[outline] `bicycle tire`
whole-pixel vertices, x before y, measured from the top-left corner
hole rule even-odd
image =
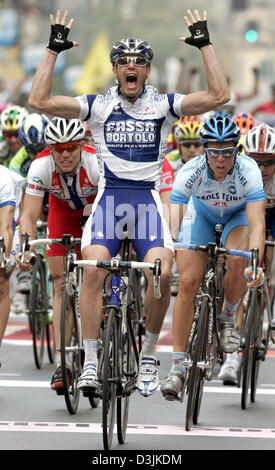
[[[261,348],[262,344],[263,334],[263,319],[264,307],[265,309],[264,303],[261,302],[260,294],[258,291],[257,302],[257,324],[255,330],[257,336],[256,343],[253,355],[252,361],[251,380],[250,399],[253,404],[256,400],[256,395],[258,379],[259,374],[260,364],[263,354],[263,348]]]
[[[186,431],[189,431],[192,423],[197,424],[203,390],[203,377],[202,370],[196,365],[204,359],[208,330],[207,326],[208,318],[208,301],[206,297],[203,297],[200,309],[198,322],[196,328],[196,332],[193,343],[191,352],[192,362],[192,366],[189,372],[187,388],[188,386],[188,396],[186,412],[186,420],[185,427]],[[197,407],[195,410],[196,403],[197,401]]]
[[[115,308],[111,308],[109,311],[106,327],[104,331],[103,354],[102,394],[102,417],[103,439],[103,445],[105,450],[111,449],[112,444],[115,416],[117,380],[118,378],[118,342],[117,344],[118,321]]]
[[[45,338],[45,318],[47,311],[47,297],[46,290],[45,267],[43,263],[41,255],[37,254],[35,263],[32,269],[32,277],[31,290],[29,298],[29,315],[31,326],[34,360],[35,364],[38,369],[41,369],[43,361]]]
[[[129,292],[128,305],[132,303],[133,305],[133,309],[132,320],[139,352],[140,352],[142,348],[143,340],[146,329],[145,323],[146,319],[144,309],[144,302],[146,286],[146,279],[142,271],[134,269],[129,271],[129,285],[130,287]]]
[[[122,358],[120,375],[121,381],[119,384],[120,390],[118,390],[117,405],[117,435],[118,441],[121,445],[125,442],[127,429],[129,410],[130,395],[136,388],[136,384],[138,360],[138,352],[137,345],[134,344],[135,340],[134,332],[132,327],[131,318],[128,318],[128,330],[124,335],[118,336],[122,338],[121,344]]]
[[[49,361],[50,363],[54,363],[55,359],[55,350],[54,335],[53,324],[48,324],[45,326],[46,332],[46,339],[47,349]]]
[[[55,348],[54,333],[53,322],[51,319],[51,322],[46,324],[46,340],[48,356],[50,363],[54,363],[55,359],[56,347]],[[53,281],[52,276],[48,274],[47,280],[47,284],[48,306],[48,314],[49,312],[49,303],[50,297],[53,301]]]
[[[246,315],[247,315],[245,326],[244,337],[245,341],[244,344],[244,348],[242,358],[242,383],[241,404],[242,410],[247,408],[248,395],[249,387],[251,384],[251,378],[253,357],[255,346],[256,323],[255,319],[257,314],[257,288],[253,288],[252,291]]]
[[[75,296],[69,297],[66,289],[64,287],[62,297],[61,314],[60,337],[60,349],[63,386],[62,393],[64,396],[67,409],[70,414],[75,414],[77,410],[79,402],[80,392],[77,388],[77,384],[81,371],[81,351],[82,345],[78,343],[79,334],[78,329],[78,324],[76,318]],[[68,315],[72,314],[72,333],[70,346],[74,347],[74,350],[71,355],[70,368],[67,363],[68,354],[66,351],[67,341],[67,329]],[[67,368],[71,371],[70,383],[68,380]],[[69,305],[71,305],[71,310],[69,310]]]

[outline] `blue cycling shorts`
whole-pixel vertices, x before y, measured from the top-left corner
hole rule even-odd
[[[186,213],[183,219],[179,237],[179,241],[186,243],[192,243],[205,245],[209,242],[216,242],[214,228],[216,224],[223,224],[222,241],[222,245],[225,247],[227,236],[234,227],[239,226],[248,226],[247,216],[245,210],[238,211],[227,219],[218,216],[215,221],[207,219],[206,215],[199,212],[194,207],[192,199],[190,199]]]
[[[96,198],[93,204],[92,212],[86,224],[83,232],[81,249],[93,244],[103,245],[108,249],[112,257],[116,256],[119,252],[126,232],[129,239],[133,240],[133,247],[142,261],[149,249],[156,247],[165,247],[174,251],[171,235],[167,224],[164,218],[162,205],[158,191],[154,190],[147,190],[108,188],[99,190]]]

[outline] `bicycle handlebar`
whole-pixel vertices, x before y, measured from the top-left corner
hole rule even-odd
[[[227,254],[233,256],[237,256],[244,257],[250,259],[252,259],[252,253],[251,251],[247,252],[247,251],[231,249],[227,249],[222,247],[219,247],[214,244],[215,245],[214,250],[215,255],[222,254]],[[210,247],[212,246],[212,242],[207,245],[201,245],[192,243],[188,244],[186,244],[181,242],[177,242],[175,243],[174,244],[174,248],[178,250],[179,249],[188,249],[196,251],[200,250],[201,251],[208,252]]]
[[[29,236],[27,233],[23,233],[22,236],[22,244],[21,261],[24,262],[26,256],[29,251],[30,247],[34,246],[33,247],[41,245],[54,245],[71,246],[82,243],[81,242],[81,238],[75,238],[71,235],[69,234],[65,234],[60,238],[51,238],[53,239],[47,238],[43,239],[43,238],[36,239],[29,241]]]
[[[255,280],[257,275],[257,271],[259,264],[259,248],[253,248],[252,250],[248,251],[232,249],[228,249],[221,247],[217,247],[216,243],[210,242],[206,245],[201,245],[192,243],[188,244],[177,242],[174,245],[174,249],[187,249],[205,251],[203,252],[211,253],[211,249],[214,255],[226,254],[232,256],[237,256],[247,258],[251,260],[252,267],[253,273],[253,280]]]
[[[117,270],[125,268],[130,269],[149,269],[153,270],[154,274],[154,294],[155,298],[159,299],[161,298],[160,283],[161,265],[161,261],[157,258],[154,263],[143,262],[133,261],[125,261],[114,258],[110,260],[82,260],[72,261],[70,269],[73,269],[75,267],[97,267],[114,270]]]

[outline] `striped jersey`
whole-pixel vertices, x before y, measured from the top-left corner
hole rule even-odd
[[[94,140],[99,166],[99,188],[108,188],[112,187],[135,189],[159,189],[163,162],[167,149],[167,138],[175,121],[181,114],[181,103],[184,95],[176,94],[159,94],[155,88],[147,86],[133,104],[123,97],[120,93],[118,87],[113,87],[104,95],[84,95],[76,97],[81,107],[79,118],[86,121],[91,130]]]
[[[32,163],[28,172],[26,193],[32,195],[43,197],[46,191],[65,202],[72,209],[82,209],[87,205],[93,202],[97,193],[98,173],[98,166],[95,151],[91,146],[84,146],[81,153],[81,159],[75,171],[73,176],[67,176],[61,172],[55,164],[54,158],[49,148],[40,153],[36,159]]]

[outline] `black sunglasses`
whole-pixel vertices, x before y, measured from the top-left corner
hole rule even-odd
[[[193,145],[195,148],[199,148],[202,144],[199,142],[182,142],[181,141],[180,146],[185,146],[183,147],[189,148]]]
[[[258,165],[260,168],[260,166],[269,167],[275,164],[275,159],[263,161],[254,159]]]

